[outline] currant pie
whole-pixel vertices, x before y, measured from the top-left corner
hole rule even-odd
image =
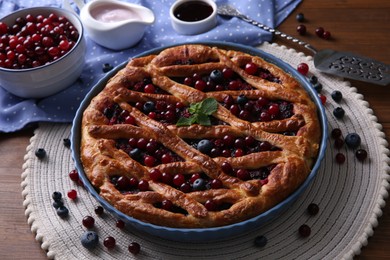
[[[142,221],[162,226],[182,228],[201,228],[221,226],[236,223],[254,217],[278,204],[299,187],[309,174],[318,154],[321,132],[316,106],[307,93],[293,77],[275,65],[260,58],[243,52],[204,45],[189,44],[167,48],[158,53],[132,59],[108,81],[103,90],[93,98],[83,113],[80,154],[84,172],[101,197],[125,214]]]

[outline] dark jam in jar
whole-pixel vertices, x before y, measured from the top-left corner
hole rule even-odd
[[[208,4],[204,2],[200,1],[189,1],[183,3],[177,7],[174,11],[174,16],[180,20],[188,22],[194,22],[199,21],[205,19],[211,15],[213,11],[213,8]]]

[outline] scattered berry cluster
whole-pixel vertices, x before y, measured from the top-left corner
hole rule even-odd
[[[305,25],[303,24],[302,23],[306,21],[306,20],[303,13],[298,13],[296,16],[296,20],[302,24],[299,24],[296,29],[297,31],[300,35],[304,35],[307,33],[307,29]],[[315,30],[315,34],[319,37],[326,40],[330,39],[331,35],[331,33],[323,28],[324,27],[317,27]]]
[[[267,237],[263,235],[258,235],[260,236],[255,237],[254,242],[254,246],[260,248],[264,247],[267,243],[268,241]],[[307,224],[303,224],[299,227],[298,231],[300,236],[304,238],[309,237],[311,233],[311,229]],[[307,212],[310,216],[314,216],[318,214],[319,210],[319,206],[318,205],[314,203],[310,203],[307,208]]]

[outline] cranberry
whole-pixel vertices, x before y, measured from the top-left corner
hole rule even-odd
[[[239,179],[244,180],[249,180],[250,178],[250,174],[248,170],[244,169],[238,169],[236,174]]]
[[[184,183],[180,186],[180,190],[185,193],[187,193],[191,192],[192,189],[190,184],[186,182]]]
[[[208,211],[213,211],[217,210],[217,204],[214,200],[210,199],[206,201],[204,205]]]
[[[346,159],[344,154],[342,153],[337,153],[335,157],[336,161],[338,164],[342,164],[344,163]]]
[[[233,77],[235,73],[232,69],[228,68],[224,68],[222,72],[223,73],[223,77],[226,79],[231,79]]]
[[[68,192],[67,194],[68,198],[69,198],[73,200],[75,200],[77,197],[77,191],[73,189],[69,191]]]
[[[164,210],[168,210],[168,211],[172,210],[173,207],[173,203],[169,200],[166,199],[161,202],[161,206]]]
[[[125,225],[124,221],[123,221],[119,219],[119,220],[116,221],[116,227],[120,228],[118,229],[122,229],[126,226]]]
[[[221,166],[221,167],[224,172],[225,173],[229,175],[232,175],[233,173],[233,169],[230,163],[226,162],[223,162]]]
[[[76,182],[79,181],[79,176],[77,170],[73,169],[74,170],[70,171],[69,176],[71,180]]]
[[[319,210],[319,209],[318,205],[314,203],[310,203],[307,208],[308,213],[313,216],[317,214],[318,214]]]
[[[356,158],[360,161],[364,161],[367,157],[368,155],[366,150],[362,149],[357,149],[359,150],[356,150],[355,154]]]
[[[185,178],[183,174],[176,174],[173,178],[173,184],[178,187],[179,187],[185,182]]]
[[[257,73],[258,67],[255,63],[251,62],[252,63],[247,63],[245,66],[245,72],[251,75],[255,75]]]
[[[221,180],[217,179],[213,179],[210,184],[210,187],[213,189],[219,189],[223,187],[223,184]]]
[[[328,31],[324,31],[321,37],[326,40],[330,39],[331,35],[332,34]]]
[[[153,181],[157,182],[161,180],[162,178],[162,174],[160,170],[156,169],[152,169],[150,172],[150,177]]]
[[[128,247],[128,251],[133,254],[135,255],[139,253],[140,252],[140,248],[141,248],[139,244],[135,242],[132,242]]]
[[[335,138],[340,138],[342,135],[342,131],[338,128],[334,128],[331,133],[332,138],[337,139]]]
[[[298,25],[296,29],[299,34],[301,35],[305,35],[307,30],[306,31],[306,26],[302,24],[300,25]]]
[[[129,189],[131,185],[130,184],[130,179],[126,176],[120,176],[117,181],[116,183],[116,187],[120,190],[127,190]]]
[[[305,63],[300,63],[297,67],[298,72],[303,75],[307,75],[307,74],[309,70],[309,66]]]
[[[322,37],[324,32],[324,28],[322,27],[318,27],[317,29],[316,27],[315,33],[318,37]]]
[[[153,167],[155,165],[156,161],[156,159],[152,156],[149,155],[145,156],[144,160],[144,164],[149,167]]]
[[[101,216],[104,212],[104,210],[102,206],[96,206],[94,210],[95,214],[99,216]]]
[[[203,91],[206,87],[206,82],[202,80],[197,80],[195,83],[195,88],[200,91]]]
[[[147,191],[149,188],[149,184],[146,180],[142,180],[140,181],[139,181],[138,185],[138,189],[141,191]]]
[[[299,234],[303,237],[309,237],[311,233],[311,229],[308,225],[304,224],[300,226],[299,229]]]
[[[84,226],[89,229],[93,228],[94,226],[95,221],[93,217],[91,216],[85,216],[82,221],[83,226]]]
[[[114,238],[110,236],[109,236],[105,238],[103,242],[103,245],[108,249],[113,249],[115,247],[116,243],[116,242],[115,238]]]

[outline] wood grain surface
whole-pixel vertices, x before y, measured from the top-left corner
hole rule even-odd
[[[296,28],[299,24],[295,18],[295,14],[302,12],[306,18],[305,24],[308,31],[307,35],[299,37],[308,42],[318,49],[328,48],[353,52],[376,59],[390,65],[390,1],[384,0],[304,0],[278,29],[298,38]],[[24,212],[21,184],[21,176],[26,148],[33,133],[33,127],[11,134],[0,133],[0,259],[47,259],[46,254],[40,247],[29,227]],[[390,140],[390,86],[384,87],[359,82],[351,81],[352,85],[356,87],[370,105],[382,126],[388,141]],[[368,245],[362,248],[362,253],[354,259],[390,259],[390,204],[383,209],[383,214],[379,220],[379,225],[374,231],[374,235],[370,237]],[[331,32],[332,36],[330,40],[321,39],[315,35],[314,30],[320,26]],[[275,42],[291,47],[297,47],[284,40],[275,38]],[[309,55],[312,54],[301,48],[295,48]]]

